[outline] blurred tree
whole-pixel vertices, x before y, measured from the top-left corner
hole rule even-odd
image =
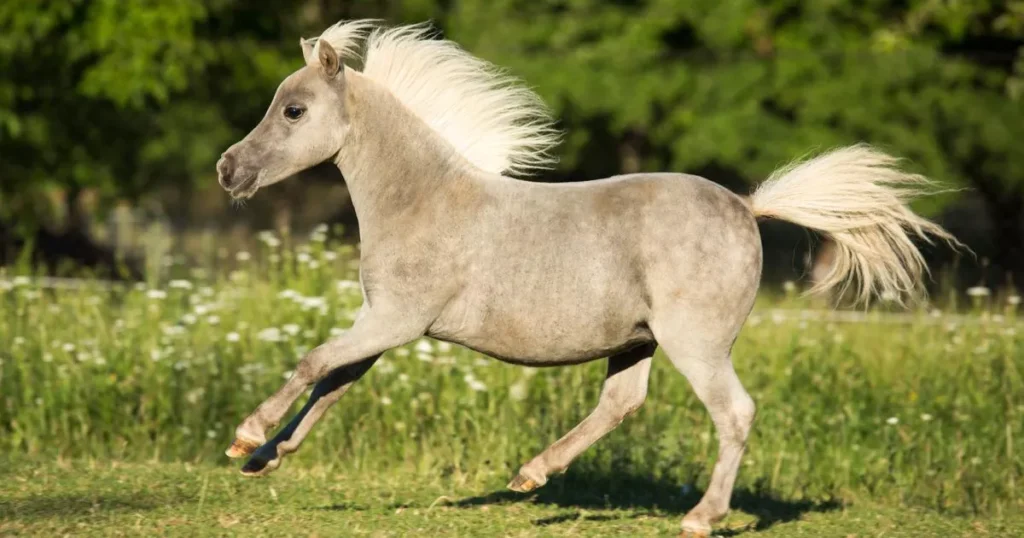
[[[342,18],[379,17],[394,23],[433,19],[446,35],[482,57],[512,69],[540,91],[562,119],[567,134],[562,166],[546,179],[584,179],[637,170],[680,170],[701,174],[741,191],[790,159],[805,151],[864,140],[909,158],[922,172],[956,186],[972,188],[982,199],[995,225],[995,263],[1004,270],[1024,271],[1024,152],[1014,150],[1024,136],[1024,0],[904,1],[678,0],[285,0],[268,4],[231,0],[57,0],[50,2],[7,0],[0,9],[0,213],[0,236],[17,224],[23,232],[58,222],[73,222],[82,192],[94,193],[100,205],[119,199],[133,200],[160,188],[191,189],[200,182],[213,188],[212,165],[221,151],[257,123],[281,78],[301,63],[295,42]],[[956,196],[934,198],[917,209],[934,214]],[[63,215],[50,211],[54,191],[66,193]]]
[[[427,18],[436,12],[436,2],[409,0],[403,2],[304,0],[285,0],[269,4],[232,0],[57,0],[51,1],[11,0],[0,4],[0,148],[0,241],[33,237],[37,249],[91,263],[112,258],[110,253],[91,245],[84,233],[82,201],[89,198],[101,211],[117,200],[135,201],[159,189],[171,187],[186,193],[201,183],[213,186],[213,165],[222,150],[258,123],[282,78],[302,64],[297,38],[318,34],[326,25],[343,18],[386,17],[396,11]]]
[[[511,68],[537,87],[564,120],[568,135],[563,174],[582,179],[614,168],[623,171],[675,169],[699,173],[742,191],[783,163],[809,150],[866,140],[909,158],[920,171],[954,186],[971,188],[981,195],[997,229],[995,261],[1003,271],[1024,271],[1024,153],[1018,149],[1023,138],[1024,2],[910,0],[893,4],[887,0],[810,2],[791,0],[600,1],[596,0],[497,0],[456,3],[446,25],[449,35],[480,55]],[[951,194],[924,201],[918,209],[932,215],[956,197]]]

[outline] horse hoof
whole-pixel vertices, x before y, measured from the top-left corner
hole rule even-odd
[[[710,527],[705,529],[703,528],[683,528],[677,538],[709,538],[711,531]]]
[[[234,459],[249,456],[260,446],[260,444],[250,441],[238,438],[235,438],[229,448],[224,452],[228,457]]]
[[[510,490],[522,493],[527,493],[536,489],[540,486],[532,479],[525,477],[521,474],[517,474],[516,476],[507,486]]]
[[[257,477],[264,476],[268,474],[279,466],[280,460],[269,461],[254,455],[240,470],[240,471],[243,476],[250,477]]]

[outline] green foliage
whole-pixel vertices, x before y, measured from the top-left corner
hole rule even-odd
[[[6,75],[0,83],[0,195],[5,199],[3,216],[22,219],[40,217],[32,200],[55,186],[70,190],[95,189],[105,202],[124,197],[134,199],[165,183],[186,186],[209,178],[211,164],[223,148],[242,132],[239,125],[251,122],[262,103],[269,101],[273,88],[297,63],[294,52],[277,39],[297,28],[254,24],[264,18],[240,2],[226,1],[209,3],[196,0],[161,2],[106,0],[90,2],[64,0],[52,2],[6,2],[0,9],[0,67]],[[228,21],[238,25],[221,35]]]
[[[1024,152],[1016,150],[1024,135],[1024,2],[914,0],[895,4],[883,0],[810,2],[791,0],[628,0],[486,0],[329,3],[303,0],[256,4],[239,0],[157,2],[113,0],[15,1],[0,5],[0,162],[0,203],[8,217],[39,216],[31,200],[52,187],[97,189],[102,200],[136,199],[160,186],[213,185],[212,166],[221,151],[255,124],[281,78],[299,65],[296,38],[312,35],[339,18],[380,17],[394,23],[433,19],[449,36],[476,54],[509,68],[537,87],[561,118],[568,135],[555,179],[586,179],[635,170],[671,170],[701,173],[741,191],[796,155],[835,145],[867,140],[911,159],[917,169],[954,186],[974,188],[993,211],[1002,243],[1024,241],[1012,220],[1024,210]],[[918,208],[932,214],[955,197],[946,195]]]
[[[1024,152],[1014,150],[1024,136],[1024,110],[1012,82],[1014,59],[1020,64],[1022,3],[916,1],[898,9],[888,2],[698,1],[651,0],[638,2],[500,0],[458,3],[448,23],[451,36],[499,64],[509,65],[542,92],[567,122],[571,142],[566,161],[568,169],[588,167],[583,160],[617,151],[614,144],[639,144],[646,158],[639,168],[647,170],[726,169],[746,183],[759,181],[781,164],[812,149],[860,141],[878,144],[913,160],[923,172],[956,185],[971,186],[978,175],[989,177],[1017,192],[1024,186]],[[591,126],[596,117],[610,131],[613,148]],[[983,40],[1005,39],[992,46]]]

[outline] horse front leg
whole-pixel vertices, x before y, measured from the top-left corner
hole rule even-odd
[[[652,357],[656,347],[652,345],[644,345],[608,358],[607,374],[597,406],[581,423],[522,467],[517,475],[508,485],[509,489],[519,492],[528,492],[544,485],[552,474],[563,472],[575,458],[595,442],[615,428],[628,416],[637,410],[645,402]]]
[[[279,431],[273,439],[259,447],[241,469],[242,474],[248,476],[261,476],[271,472],[279,467],[283,458],[290,453],[295,452],[327,410],[343,396],[353,384],[369,370],[379,357],[378,355],[348,366],[339,367],[315,384],[308,401],[286,426]]]
[[[405,344],[423,335],[423,328],[405,321],[397,310],[389,309],[384,312],[369,310],[359,316],[350,330],[308,352],[297,366],[294,373],[282,387],[262,403],[236,428],[234,441],[226,452],[229,457],[236,458],[250,455],[266,442],[266,432],[277,426],[293,403],[310,386],[324,378],[337,369],[351,366],[379,355],[388,349]]]

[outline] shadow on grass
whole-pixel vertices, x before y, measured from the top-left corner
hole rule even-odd
[[[18,498],[0,499],[0,519],[39,519],[70,518],[109,514],[113,512],[131,512],[148,511],[185,501],[181,499],[168,498],[164,495],[152,496],[138,491],[121,494],[72,495],[67,494],[47,495],[34,495]]]
[[[496,491],[487,495],[466,498],[453,502],[452,506],[465,508],[486,505],[495,505],[527,502],[553,505],[566,508],[591,509],[627,509],[636,512],[623,518],[633,518],[684,514],[696,505],[703,492],[695,491],[684,493],[678,483],[636,476],[610,475],[571,472],[565,476],[553,478],[547,485],[531,494],[521,494],[505,490]],[[715,532],[720,536],[735,536],[751,530],[757,531],[767,529],[777,524],[796,520],[810,512],[828,512],[841,508],[842,504],[839,500],[816,501],[783,499],[761,484],[751,488],[740,488],[733,492],[732,508],[758,517],[756,522],[741,529],[723,529]],[[575,520],[599,520],[620,519],[615,516],[574,512],[535,520],[534,525],[547,526]]]

